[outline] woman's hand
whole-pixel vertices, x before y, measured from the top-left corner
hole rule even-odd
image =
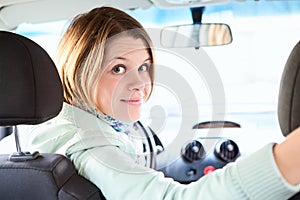
[[[278,167],[282,175],[286,180],[288,182],[293,185],[296,185],[300,183],[300,127],[299,127],[290,133],[282,143],[275,145],[273,151],[275,160]]]

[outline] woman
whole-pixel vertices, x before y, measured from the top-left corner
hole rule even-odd
[[[140,118],[142,103],[148,99],[153,88],[154,74],[154,61],[151,40],[141,25],[134,19],[125,13],[116,9],[107,7],[100,7],[78,16],[74,19],[60,41],[58,51],[57,64],[61,69],[61,77],[64,89],[65,102],[61,113],[55,118],[42,125],[34,127],[31,131],[31,144],[41,152],[54,152],[66,155],[74,164],[79,173],[97,185],[107,199],[242,199],[287,199],[300,190],[300,172],[300,163],[294,159],[300,150],[294,149],[294,154],[289,157],[290,144],[297,146],[295,138],[300,137],[295,133],[282,144],[269,144],[257,152],[249,156],[205,176],[199,180],[188,185],[183,185],[163,176],[163,174],[150,168],[152,166],[149,152],[145,146],[145,139],[141,134],[141,126],[135,122]],[[288,167],[293,163],[293,169]]]

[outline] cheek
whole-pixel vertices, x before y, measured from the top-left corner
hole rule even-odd
[[[98,82],[97,88],[94,99],[95,99],[94,102],[95,105],[100,111],[109,115],[111,115],[112,111],[112,109],[113,97],[116,86],[115,82],[111,81],[112,80],[100,79],[99,84]]]
[[[151,89],[152,91],[152,86],[151,79],[152,78],[148,77],[145,82],[145,86],[144,91],[145,95],[145,99],[148,99],[150,95]]]

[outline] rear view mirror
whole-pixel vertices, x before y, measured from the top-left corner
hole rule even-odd
[[[207,46],[214,46],[230,44],[232,41],[232,36],[230,28],[227,24],[217,23],[202,23],[200,24],[181,25],[175,26],[171,26],[163,28],[161,32],[161,46],[169,48],[176,48],[193,47],[197,48]]]

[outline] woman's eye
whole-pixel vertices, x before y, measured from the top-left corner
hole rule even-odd
[[[121,65],[117,65],[119,66],[116,66],[112,69],[113,73],[118,74],[122,74],[126,72],[125,66]]]
[[[145,64],[144,64],[139,67],[139,71],[149,71],[149,65]]]

